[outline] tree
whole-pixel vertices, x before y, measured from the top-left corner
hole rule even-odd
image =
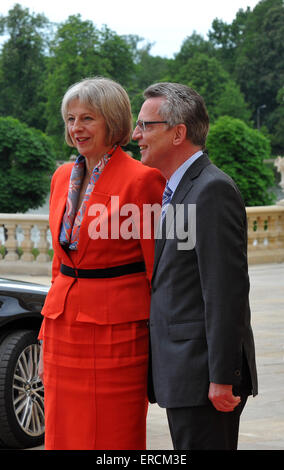
[[[232,24],[226,24],[221,20],[215,19],[212,24],[212,28],[209,32],[208,37],[215,50],[215,55],[238,84],[253,114],[254,123],[257,124],[257,111],[260,106],[265,105],[265,109],[262,113],[261,122],[266,128],[271,138],[272,147],[274,152],[283,152],[284,141],[280,134],[277,119],[280,112],[281,116],[279,97],[279,91],[283,85],[284,79],[284,45],[283,41],[284,29],[284,7],[283,0],[261,0],[252,11],[248,7],[246,11],[239,10]]]
[[[117,81],[123,86],[130,84],[133,77],[134,66],[131,47],[123,37],[118,35],[105,26],[100,32],[90,20],[83,21],[80,15],[72,15],[63,23],[59,25],[50,49],[51,55],[48,60],[47,77],[45,84],[46,102],[46,114],[47,124],[46,131],[48,135],[52,136],[63,157],[70,154],[70,148],[64,144],[63,131],[64,126],[60,112],[61,101],[68,87],[84,78],[96,76],[105,76]]]
[[[264,124],[269,124],[269,114],[278,106],[277,99],[277,94],[284,82],[284,44],[283,40],[284,32],[284,5],[282,0],[262,0],[256,6],[247,19],[245,27],[243,40],[237,52],[235,66],[234,74],[247,100],[250,104],[255,113],[254,117],[256,118],[256,111],[259,106],[265,104],[266,109],[262,119]],[[273,130],[269,128],[270,133]]]
[[[4,43],[0,59],[0,115],[5,116],[13,116],[30,125],[41,129],[45,129],[45,121],[43,115],[44,101],[42,95],[42,87],[44,79],[45,69],[45,59],[44,52],[46,45],[45,36],[45,32],[48,27],[49,23],[44,15],[40,15],[30,14],[28,9],[22,8],[18,3],[9,12],[6,17],[1,16],[1,34],[5,33],[9,35],[9,39]]]
[[[268,128],[272,129],[271,136],[272,145],[275,153],[278,154],[283,154],[284,146],[284,131],[283,133],[284,125],[284,86],[280,88],[277,94],[276,100],[279,106],[270,114],[268,122]]]
[[[244,39],[247,20],[251,12],[249,6],[246,11],[240,9],[237,13],[235,18],[231,24],[228,24],[221,20],[216,18],[212,24],[212,28],[208,34],[209,41],[214,50],[214,55],[222,64],[225,69],[231,74],[233,74],[235,70],[235,64],[237,53]]]
[[[228,77],[224,84],[224,87],[215,105],[214,111],[216,116],[228,115],[232,117],[241,119],[249,125],[251,117],[252,114],[247,103],[246,102],[243,94],[240,90],[240,88],[236,82]]]
[[[197,54],[204,54],[209,57],[215,56],[215,51],[214,47],[212,43],[204,39],[202,36],[195,32],[194,31],[191,35],[186,38],[183,42],[180,50],[175,56],[174,68],[183,66],[184,65]]]
[[[47,66],[47,74],[45,82],[45,90],[46,100],[45,115],[47,122],[46,133],[53,138],[56,146],[60,153],[59,159],[70,154],[70,149],[64,142],[64,124],[61,117],[60,108],[62,99],[69,86],[84,78],[96,75],[107,75],[108,59],[101,57],[100,50],[100,33],[91,21],[83,21],[80,15],[72,15],[64,22],[58,26],[54,39],[51,41],[50,54]]]
[[[264,159],[270,158],[270,144],[268,139],[258,131],[247,126],[243,121],[226,116],[221,117],[211,126],[207,141],[207,147],[209,151],[209,156],[216,165],[226,173],[231,176],[238,186],[244,200],[246,206],[251,206],[268,205],[274,202],[274,196],[267,190],[274,184],[274,175],[272,170],[265,166]]]
[[[136,50],[135,57],[135,69],[134,76],[128,90],[131,99],[132,111],[136,119],[144,100],[143,96],[143,92],[151,83],[163,81],[168,77],[169,69],[172,59],[163,58],[159,56],[153,56],[149,53],[152,46],[149,42],[141,48]]]
[[[0,117],[0,192],[1,196],[0,203],[0,212],[25,212],[29,209],[39,207],[44,203],[50,187],[50,176],[53,172],[55,168],[55,154],[50,141],[41,131],[28,127],[27,125],[11,117]]]
[[[177,71],[173,77],[173,81],[181,82],[195,89],[204,99],[212,122],[220,116],[225,114],[240,118],[249,123],[250,116],[250,112],[237,84],[233,80],[215,57],[210,57],[202,53],[196,54],[183,65]]]
[[[134,64],[131,46],[130,46],[128,41],[122,36],[120,36],[106,26],[104,26],[100,34],[100,56],[108,61],[107,68],[107,74],[114,80],[118,82],[123,86],[126,87],[130,85],[133,79],[134,69]]]

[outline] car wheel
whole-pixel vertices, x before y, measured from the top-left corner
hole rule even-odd
[[[38,364],[40,348],[37,339],[37,332],[30,330],[19,330],[11,333],[6,337],[0,345],[0,439],[2,447],[13,448],[28,448],[37,446],[43,443],[44,433],[44,390],[43,385],[38,375]]]

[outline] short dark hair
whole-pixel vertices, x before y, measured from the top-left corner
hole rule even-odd
[[[173,127],[178,124],[185,123],[187,130],[187,138],[195,145],[199,145],[204,149],[209,129],[209,118],[205,103],[201,95],[191,88],[183,84],[167,82],[152,84],[145,90],[144,95],[145,99],[160,97],[164,98],[164,102],[160,105],[159,113],[162,119],[167,121],[169,126]]]

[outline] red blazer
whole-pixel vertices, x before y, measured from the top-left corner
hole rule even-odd
[[[51,184],[50,207],[50,215],[49,220],[53,243],[54,255],[52,270],[52,285],[47,296],[42,312],[43,316],[54,319],[63,313],[66,296],[74,282],[78,282],[79,302],[78,321],[91,322],[101,324],[110,324],[148,319],[150,309],[150,282],[152,274],[154,255],[154,247],[153,230],[151,239],[143,238],[143,204],[156,205],[161,203],[165,181],[159,171],[142,165],[139,161],[133,159],[118,147],[97,182],[88,202],[85,214],[80,230],[80,236],[78,247],[77,266],[73,264],[70,258],[58,242],[62,219],[65,209],[71,171],[74,164],[65,164],[58,168],[53,176]],[[63,275],[60,271],[60,263],[74,268],[89,269],[106,268],[135,262],[144,260],[146,267],[146,273],[129,274],[114,278],[100,279],[76,279]],[[133,211],[127,214],[127,206],[122,210],[126,211],[123,216],[120,209],[126,204],[134,204],[139,210],[141,236],[126,239],[121,234],[122,229],[128,226],[129,217],[133,215]],[[100,225],[96,227],[105,235],[95,239],[94,230],[97,220],[97,209],[105,206],[105,210],[100,212]],[[116,239],[110,238],[112,224],[116,229]]]

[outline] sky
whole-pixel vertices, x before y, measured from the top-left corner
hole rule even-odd
[[[80,14],[83,20],[91,20],[99,30],[104,24],[119,35],[128,34],[134,34],[139,36],[149,43],[154,43],[151,49],[151,54],[171,58],[179,51],[183,41],[195,31],[205,38],[215,18],[221,19],[227,23],[231,23],[235,17],[237,12],[241,8],[245,10],[249,7],[253,9],[260,0],[123,0],[25,0],[21,1],[9,0],[1,0],[0,15],[7,15],[8,11],[17,3],[35,13],[44,13],[49,20],[56,23],[65,21],[69,15]]]

